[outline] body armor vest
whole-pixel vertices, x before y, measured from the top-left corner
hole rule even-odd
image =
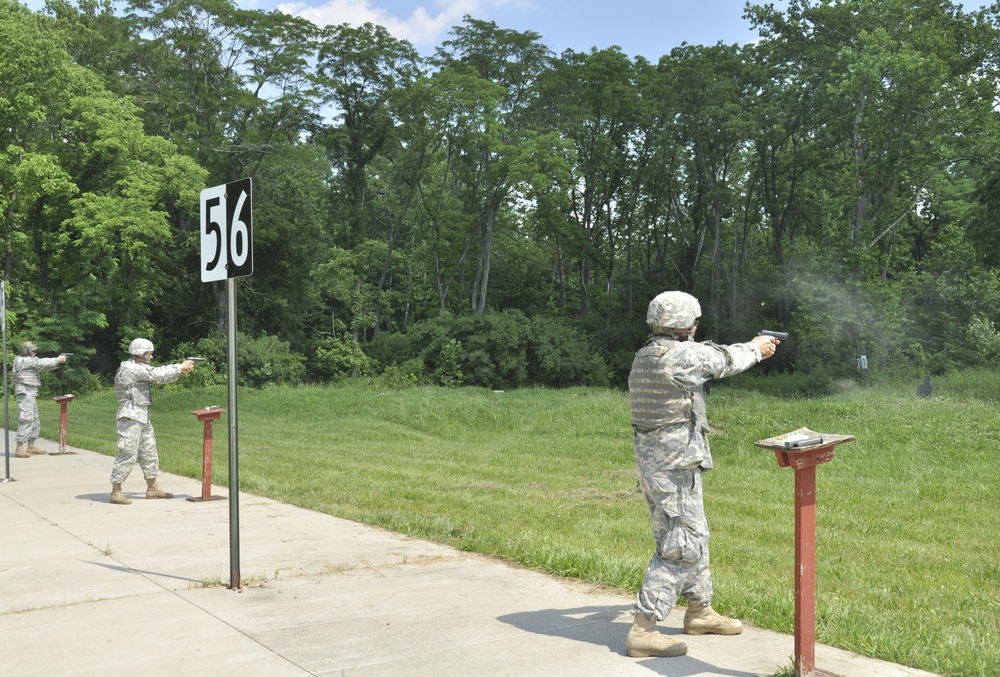
[[[631,424],[637,428],[654,429],[669,425],[689,422],[707,432],[708,426],[704,399],[701,386],[686,387],[673,380],[674,365],[680,355],[680,349],[683,344],[673,339],[654,337],[637,353],[629,377]]]
[[[136,381],[135,371],[144,367],[137,367],[134,362],[124,362],[120,367],[115,384],[115,394],[120,404],[132,404],[143,407],[149,407],[151,403],[151,391],[149,381]]]

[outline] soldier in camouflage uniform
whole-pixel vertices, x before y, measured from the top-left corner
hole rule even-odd
[[[702,474],[713,467],[707,438],[708,426],[702,388],[705,381],[734,375],[773,355],[778,342],[771,337],[759,336],[749,342],[725,346],[709,342],[695,343],[693,339],[701,309],[697,300],[684,292],[671,291],[658,295],[648,306],[647,319],[653,335],[635,357],[629,377],[630,407],[640,487],[650,513],[656,550],[651,559],[634,607],[634,623],[626,638],[626,655],[636,657],[685,655],[687,643],[655,631],[656,622],[664,620],[682,594],[689,602],[684,619],[684,633],[693,635],[709,633],[730,635],[742,632],[742,622],[719,615],[710,605],[713,592],[709,568],[709,532],[702,501]]]
[[[138,338],[131,342],[129,349],[131,358],[121,363],[115,378],[115,393],[120,405],[117,412],[118,449],[111,476],[112,490],[109,503],[126,505],[132,502],[121,492],[121,485],[129,475],[137,458],[147,483],[146,499],[172,498],[173,494],[162,491],[157,485],[158,467],[158,456],[153,428],[150,422],[149,409],[151,402],[150,383],[170,383],[178,380],[182,374],[191,372],[195,363],[189,360],[180,363],[153,368],[150,364],[155,346],[147,339]]]
[[[57,369],[66,362],[67,357],[63,355],[53,358],[36,358],[37,346],[29,341],[21,344],[20,353],[15,359],[12,366],[12,383],[18,407],[18,429],[15,437],[16,443],[15,456],[23,458],[47,453],[34,444],[40,433],[40,420],[37,405],[37,397],[41,383],[40,373]]]

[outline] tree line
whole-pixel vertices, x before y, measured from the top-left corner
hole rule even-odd
[[[0,205],[10,341],[34,340],[42,350],[69,350],[84,358],[61,376],[60,387],[92,388],[112,372],[134,336],[153,338],[161,357],[222,350],[226,316],[224,284],[200,282],[199,190],[246,177],[253,178],[255,271],[239,283],[240,354],[250,383],[324,381],[386,372],[401,381],[488,386],[623,384],[632,356],[645,337],[645,306],[659,291],[682,288],[704,305],[698,336],[724,342],[744,340],[764,326],[793,332],[771,369],[836,376],[855,374],[857,357],[865,354],[873,370],[940,370],[991,363],[1000,355],[997,127],[1000,7],[971,11],[946,0],[790,0],[785,9],[747,3],[743,16],[763,37],[755,45],[681,45],[653,62],[612,48],[551,53],[537,33],[514,31],[468,16],[428,55],[375,24],[319,26],[284,13],[241,10],[228,0],[48,0],[44,12],[32,12],[14,0],[0,0]]]

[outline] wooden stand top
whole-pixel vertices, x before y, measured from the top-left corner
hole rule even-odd
[[[848,442],[853,442],[856,438],[852,435],[847,435],[817,432],[803,427],[793,431],[755,442],[756,446],[771,449],[775,453],[779,467],[791,467],[796,470],[807,467],[815,466],[832,460],[834,455],[834,446]],[[804,447],[787,447],[786,444],[791,437],[802,435],[810,438],[819,437],[823,441]]]

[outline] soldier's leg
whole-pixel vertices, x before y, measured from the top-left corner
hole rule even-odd
[[[155,479],[158,475],[158,454],[156,446],[155,432],[152,425],[147,423],[141,426],[141,433],[138,445],[138,461],[145,479]]]
[[[30,455],[43,455],[48,453],[37,447],[34,443],[38,437],[40,432],[40,419],[37,404],[37,393],[30,391],[24,394],[23,401],[19,403],[19,424],[18,435],[24,434],[26,437],[27,445],[26,452]]]
[[[147,483],[146,499],[161,499],[174,498],[173,494],[162,490],[157,484],[157,478],[159,473],[158,458],[154,429],[151,424],[146,424],[143,428],[138,454],[139,463]]]
[[[702,559],[701,543],[706,535],[696,532],[697,523],[684,513],[686,487],[690,483],[691,471],[664,471],[640,478],[640,486],[650,512],[653,533],[656,549],[650,561],[636,600],[633,625],[626,639],[626,654],[633,657],[683,655],[687,650],[686,644],[681,640],[664,635],[653,630],[657,621],[664,620],[672,609],[691,575],[691,566]]]
[[[16,442],[20,445],[27,444],[29,430],[31,423],[30,409],[34,406],[34,398],[25,393],[17,393],[16,398],[18,413],[18,429],[15,438]]]
[[[129,475],[135,462],[138,453],[142,424],[132,419],[123,418],[117,420],[118,439],[117,444],[117,454],[114,462],[110,480],[112,484],[111,502],[118,504],[129,504],[132,502],[121,493],[121,485]]]
[[[702,471],[696,471],[691,490],[686,498],[688,503],[686,510],[693,520],[700,524],[698,531],[704,533],[703,557],[692,566],[690,576],[681,591],[689,603],[684,618],[684,632],[689,635],[708,634],[736,635],[742,633],[743,627],[741,621],[723,616],[715,611],[711,606],[713,590],[710,572],[708,539],[709,535],[707,520],[704,513],[702,485]]]
[[[18,412],[18,428],[15,437],[16,445],[15,452],[15,456],[21,458],[26,458],[30,456],[26,449],[27,440],[28,424],[26,416],[24,400],[26,396],[24,393],[15,393]]]
[[[656,549],[637,597],[637,610],[662,621],[674,606],[680,594],[691,587],[691,581],[703,561],[707,573],[707,550],[708,534],[700,499],[700,469],[665,471],[648,478],[641,478],[640,484],[651,510],[651,520]],[[697,490],[697,501],[691,494]]]

